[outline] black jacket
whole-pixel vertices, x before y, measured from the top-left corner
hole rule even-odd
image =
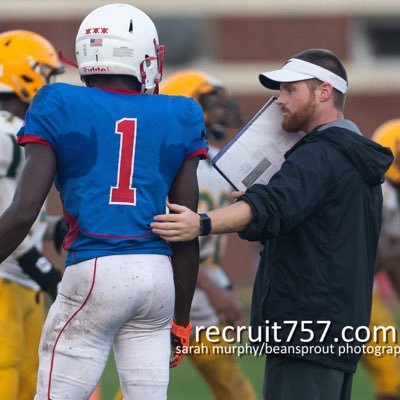
[[[338,354],[339,346],[346,346],[340,334],[344,326],[368,326],[370,318],[374,265],[381,222],[382,195],[381,190],[384,174],[393,160],[391,151],[360,135],[357,128],[352,122],[343,120],[316,128],[295,145],[286,155],[286,159],[280,171],[274,175],[268,185],[255,185],[248,189],[242,199],[250,205],[254,214],[253,220],[239,236],[249,240],[258,240],[265,244],[255,282],[252,303],[252,338],[257,339],[256,330],[258,326],[271,327],[275,321],[281,328],[277,336],[282,342],[274,340],[271,329],[269,338],[262,339],[272,346],[283,346],[278,353],[295,352],[291,346],[308,346],[309,355],[289,354],[293,357],[301,357],[329,367],[348,372],[354,372],[361,354]],[[304,328],[311,329],[315,340],[302,343],[301,338],[308,340],[311,334],[301,327],[301,321],[312,321],[313,325],[305,322]],[[297,321],[298,325],[290,342],[286,341],[293,325],[283,321]],[[331,325],[324,340],[320,342],[325,326],[316,321],[330,321]],[[311,349],[316,345],[325,347],[332,346],[327,354]],[[351,342],[349,346],[360,346],[358,342]],[[355,334],[351,331],[347,331],[347,338]]]

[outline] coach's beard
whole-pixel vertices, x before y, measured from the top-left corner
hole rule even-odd
[[[310,95],[309,101],[304,106],[304,107],[295,112],[291,112],[288,110],[284,111],[288,113],[284,117],[281,124],[283,130],[292,133],[296,132],[303,131],[305,126],[307,126],[310,118],[314,113],[316,108],[316,103],[314,97]]]

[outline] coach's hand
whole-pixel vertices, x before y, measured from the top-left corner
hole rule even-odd
[[[232,191],[231,195],[234,200],[236,201],[239,197],[243,196],[246,192],[244,191]]]
[[[188,351],[190,333],[192,328],[192,324],[190,323],[185,327],[176,324],[172,320],[171,327],[171,347],[172,353],[170,361],[170,368],[176,367],[181,361]]]
[[[200,235],[200,216],[196,213],[186,207],[175,204],[167,203],[167,205],[171,213],[169,214],[158,215],[154,217],[155,222],[151,223],[152,232],[159,235],[164,240],[172,242],[188,241],[193,239]]]

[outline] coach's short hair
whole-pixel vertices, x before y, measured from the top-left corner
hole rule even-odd
[[[347,73],[343,65],[336,55],[332,52],[328,50],[324,49],[311,49],[300,52],[292,57],[298,59],[309,62],[324,68],[332,72],[348,82]],[[345,94],[341,92],[334,88],[334,104],[337,109],[343,111],[345,102]],[[312,86],[312,81],[316,81],[320,82],[317,78],[312,80],[308,81]]]

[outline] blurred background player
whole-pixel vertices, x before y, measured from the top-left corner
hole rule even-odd
[[[381,233],[378,247],[377,268],[377,273],[381,272],[387,276],[398,298],[400,294],[400,119],[388,121],[377,128],[372,138],[374,140],[383,146],[390,147],[394,156],[394,161],[385,176],[385,181],[382,186],[383,196],[383,212]],[[393,355],[387,354],[380,357],[369,355],[363,355],[361,361],[371,376],[377,400],[400,400],[400,359]],[[376,279],[374,289],[370,327],[379,326],[391,326],[396,327],[396,319],[383,298],[378,281]],[[384,343],[381,339],[378,343],[368,342],[368,346],[398,345],[391,340]]]
[[[198,211],[203,213],[227,204],[231,201],[231,194],[232,188],[211,165],[211,159],[217,154],[222,143],[226,142],[228,129],[241,127],[242,123],[239,108],[235,100],[227,94],[223,84],[202,72],[194,70],[189,70],[176,73],[163,82],[160,93],[172,95],[181,95],[195,99],[203,109],[209,147],[209,157],[205,160],[200,162],[197,172],[199,187],[199,204]],[[221,266],[221,259],[227,237],[226,235],[212,235],[200,238],[200,266],[197,284],[190,315],[193,326],[213,326],[223,324],[231,326],[245,325],[245,318],[238,300],[233,293],[231,282]],[[201,334],[201,343],[197,343],[192,336],[190,344],[194,346],[204,345],[209,348],[208,354],[191,354],[190,359],[196,368],[206,380],[212,392],[214,400],[250,400],[255,399],[255,393],[249,381],[241,371],[236,356],[230,355],[213,354],[212,347],[217,345],[230,346],[221,339],[218,343],[208,342],[204,334]]]
[[[85,87],[59,83],[44,86],[36,95],[26,114],[25,124],[18,133],[18,143],[25,146],[26,160],[11,204],[0,218],[0,260],[5,259],[19,244],[38,214],[54,180],[62,200],[64,213],[69,229],[63,245],[68,251],[65,271],[58,296],[49,311],[41,338],[36,400],[61,399],[87,400],[101,377],[112,345],[125,399],[161,400],[166,398],[170,366],[176,366],[183,356],[175,348],[188,345],[190,330],[189,311],[196,283],[199,260],[198,239],[172,246],[152,232],[149,225],[156,214],[164,211],[167,197],[174,201],[180,201],[196,211],[198,203],[198,190],[196,172],[199,160],[208,154],[202,110],[192,99],[156,95],[161,78],[165,47],[158,44],[158,33],[153,21],[142,11],[128,4],[110,4],[95,9],[83,19],[76,37],[76,51],[79,73]]]
[[[42,290],[50,294],[54,300],[57,293],[57,285],[62,276],[41,253],[42,241],[45,235],[52,236],[56,241],[56,248],[60,250],[62,239],[62,222],[59,218],[52,218],[49,225],[42,210],[26,238],[12,254],[0,264],[0,398],[10,400],[32,400],[35,393],[38,362],[38,348],[40,335],[44,320],[44,308]],[[35,93],[55,75],[63,72],[62,65],[53,46],[43,37],[35,33],[27,31],[10,31],[0,34],[0,214],[11,204],[20,170],[24,162],[24,151],[16,142],[16,134],[22,125],[25,113]]]

